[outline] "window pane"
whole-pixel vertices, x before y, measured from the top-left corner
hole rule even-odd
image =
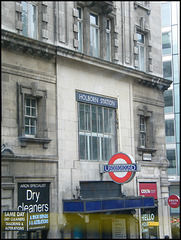
[[[177,24],[176,26],[172,26],[172,35],[173,49],[173,54],[178,54],[178,38],[177,27],[178,29]]]
[[[162,3],[162,8],[161,6],[162,10],[161,8],[162,12],[162,15],[161,13],[162,19],[162,27],[169,26],[171,25],[171,18],[170,14],[171,16],[170,11],[170,3]]]
[[[144,35],[139,33],[137,33],[137,40],[139,43],[143,43],[144,45]]]
[[[80,145],[79,149],[80,159],[85,159],[85,136],[83,135],[79,135],[79,147]]]
[[[30,115],[30,108],[26,107],[26,113],[24,114],[29,115]]]
[[[80,130],[84,130],[85,128],[84,112],[84,104],[79,104],[79,126]]]
[[[29,131],[29,127],[25,126],[25,134],[29,135],[30,134]]]
[[[168,173],[169,175],[174,174],[176,174],[176,159],[175,150],[168,150],[166,151],[167,155],[167,159],[169,160],[170,164],[168,169]]]
[[[173,143],[174,141],[174,120],[165,120],[165,126],[166,140],[167,143]]]
[[[172,113],[173,111],[173,101],[172,90],[168,90],[164,92],[164,96],[165,108],[164,109],[165,113]]]
[[[35,135],[35,127],[31,127],[31,135]]]
[[[98,107],[98,131],[99,133],[103,133],[103,120],[102,107]]]
[[[97,132],[97,117],[96,110],[96,106],[92,105],[91,107],[92,111],[92,132]]]
[[[171,54],[171,32],[166,32],[168,33],[163,33],[162,36],[162,51],[163,55],[170,54]]]
[[[171,61],[167,61],[169,62],[163,62],[163,77],[170,80],[172,79],[172,74]]]
[[[179,76],[179,62],[178,55],[173,55],[173,78],[174,84],[177,83],[179,83],[179,79],[180,81]]]
[[[97,137],[92,137],[92,142],[93,156],[93,160],[98,160],[98,148]]]
[[[104,111],[104,132],[107,133],[109,132],[108,117],[108,109],[105,108]]]
[[[180,94],[179,90],[180,92],[180,88],[179,84],[174,84],[174,96],[175,104],[174,105],[175,109],[175,113],[180,113]]]
[[[85,105],[85,129],[90,131],[91,130],[90,125],[90,105]]]
[[[27,37],[28,35],[28,16],[27,7],[27,3],[23,1],[22,2],[22,9],[23,7],[22,12],[22,17],[23,27],[22,34]]]

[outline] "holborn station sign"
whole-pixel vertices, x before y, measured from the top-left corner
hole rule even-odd
[[[134,158],[131,156],[127,154],[120,152],[121,153],[116,153],[116,154],[112,156],[108,164],[109,165],[101,164],[100,167],[100,173],[104,173],[108,172],[113,181],[120,184],[126,183],[132,180],[135,175],[136,172],[141,170],[141,168],[140,164],[136,164]]]

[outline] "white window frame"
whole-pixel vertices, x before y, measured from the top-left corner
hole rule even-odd
[[[109,150],[108,151],[111,156],[110,157],[115,153],[116,149],[116,114],[115,109],[114,109],[102,106],[99,107],[101,107],[102,115],[102,121],[101,125],[103,126],[103,132],[99,132],[100,128],[99,126],[100,122],[98,111],[98,108],[96,108],[96,120],[97,132],[93,132],[92,127],[92,107],[93,105],[79,102],[78,104],[79,114],[79,142],[79,156],[80,160],[102,161],[106,161],[110,159],[105,159],[105,145],[104,140],[106,139],[111,140],[111,145]],[[115,129],[113,130],[109,130],[112,132],[105,132],[104,126],[105,122],[104,115],[104,109],[108,109],[108,114],[109,112],[109,108],[112,112],[114,116],[113,117],[114,126],[111,126]],[[91,141],[91,137],[95,137],[98,139],[97,142],[97,155],[98,155],[97,159],[93,159],[93,147]],[[84,136],[85,137],[84,142],[85,140],[84,145],[85,159],[82,159],[80,155],[80,144],[80,136]],[[84,129],[81,129],[80,124],[80,104],[84,105]],[[87,116],[86,113],[85,106],[89,106],[90,112],[88,112]],[[98,106],[96,105],[94,105],[94,106]],[[110,123],[108,124],[107,122],[108,126]]]
[[[35,98],[25,96],[25,116],[24,114],[25,121],[24,119],[25,125],[25,136],[28,137],[35,137],[37,132],[37,99]],[[27,106],[26,104],[26,100],[29,99],[30,101],[30,106]],[[34,134],[31,134],[31,130],[32,126],[34,129]],[[27,114],[27,108],[31,109],[30,110],[30,114]],[[32,105],[32,101],[35,101],[35,107],[33,106]],[[35,111],[35,115],[32,114],[33,108]],[[26,133],[26,128],[29,128],[28,132],[30,133]],[[26,119],[28,119],[28,124],[26,124]],[[34,120],[34,124],[32,124],[32,120]]]
[[[137,37],[138,35],[138,34],[142,36],[143,36],[143,42],[139,42],[137,39],[138,54],[138,70],[142,71],[146,71],[146,54],[145,39],[146,41],[145,36],[146,35],[140,32],[137,32]],[[142,55],[143,53],[143,57]]]
[[[97,14],[91,13],[90,14],[90,44],[91,52],[91,56],[98,57],[100,57],[100,34],[99,30],[100,32],[99,21],[99,16]],[[95,24],[91,23],[91,16],[95,17],[96,19],[97,17],[97,24]]]

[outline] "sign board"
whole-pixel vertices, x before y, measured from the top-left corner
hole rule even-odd
[[[48,229],[49,227],[49,213],[50,209],[49,202],[49,183],[45,182],[34,182],[30,183],[18,183],[18,205],[17,210],[20,211],[26,211],[29,213],[27,218],[29,229],[29,230],[42,229]]]
[[[140,171],[140,165],[135,163],[135,161],[133,157],[127,154],[120,152],[121,153],[117,153],[112,156],[108,164],[109,165],[100,165],[100,173],[108,172],[113,181],[121,184],[126,183],[132,180],[135,175],[136,171]]]
[[[168,203],[171,208],[175,208],[179,207],[180,203],[180,199],[179,196],[175,195],[171,195],[168,199]]]
[[[99,96],[85,93],[81,92],[76,92],[76,100],[80,102],[84,102],[86,103],[99,105],[113,108],[117,108],[118,104],[116,99],[115,99],[104,97]]]
[[[5,211],[3,212],[2,223],[2,229],[5,231],[27,231],[27,214],[26,212],[16,211]]]
[[[157,199],[157,184],[155,183],[139,183],[139,195],[141,196],[150,197],[154,197],[154,199]]]
[[[115,239],[124,239],[128,238],[126,236],[126,220],[124,219],[113,219],[112,222],[112,238]]]

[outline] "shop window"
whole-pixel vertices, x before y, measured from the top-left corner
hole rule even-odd
[[[109,160],[112,155],[116,152],[116,146],[115,141],[116,143],[115,120],[115,109],[99,106],[88,104],[80,103],[78,104],[79,108],[79,153],[80,159],[93,160]]]
[[[167,156],[167,160],[168,159],[170,164],[167,170],[169,176],[170,175],[175,175],[176,173],[176,158],[175,149],[171,149],[170,151],[170,149],[166,151]]]
[[[145,55],[146,57],[145,50],[145,35],[141,33],[137,33],[137,40],[138,56],[138,69],[142,71],[143,71],[147,70],[145,68]]]
[[[168,90],[164,92],[164,96],[165,108],[164,109],[165,113],[172,113],[173,111],[173,91],[172,90]]]
[[[46,148],[49,146],[47,145],[51,140],[52,139],[48,139],[48,135],[46,117],[46,97],[47,93],[46,90],[39,89],[37,84],[33,82],[30,86],[27,86],[20,84],[17,83],[17,106],[18,112],[17,116],[18,128],[18,132],[20,143],[21,141],[21,146],[26,146],[28,142],[42,143],[44,148]]]
[[[173,143],[175,142],[174,127],[174,119],[168,119],[170,120],[165,120],[165,131],[166,139],[166,143]]]

